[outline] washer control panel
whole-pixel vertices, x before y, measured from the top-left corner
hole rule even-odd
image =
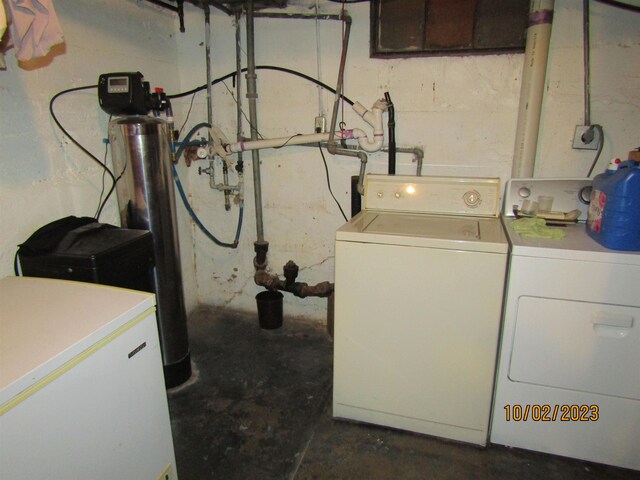
[[[368,209],[422,213],[495,217],[499,214],[500,178],[441,177],[443,176],[407,176],[368,174],[365,180],[364,208]]]

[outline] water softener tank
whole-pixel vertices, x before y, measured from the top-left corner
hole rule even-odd
[[[186,381],[191,376],[191,365],[179,254],[175,201],[171,168],[171,158],[167,124],[163,120],[145,116],[132,116],[115,119],[109,125],[109,138],[112,150],[112,157],[115,176],[121,176],[116,187],[122,227],[151,230],[155,260],[153,280],[157,301],[158,324],[164,368],[166,387],[173,387]]]
[[[602,245],[613,250],[640,251],[640,162],[631,160],[622,162],[617,167],[614,161],[606,172],[595,177],[593,183],[587,225],[587,231],[589,235]]]

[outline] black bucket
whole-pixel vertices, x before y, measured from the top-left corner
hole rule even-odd
[[[267,290],[259,293],[256,296],[259,322],[261,329],[276,329],[282,327],[283,317],[283,294],[278,291],[271,291]]]

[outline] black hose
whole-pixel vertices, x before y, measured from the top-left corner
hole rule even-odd
[[[395,114],[394,107],[388,92],[385,92],[384,94],[388,109],[388,133],[389,137],[388,150],[388,174],[395,175],[396,171],[396,152],[395,129]]]
[[[325,89],[334,94],[336,93],[336,90],[320,81],[306,74],[287,68],[268,65],[259,65],[254,68],[257,70],[269,70],[282,72],[297,76],[311,82]],[[170,99],[175,98],[179,98],[199,92],[206,89],[207,85],[205,84],[185,92],[166,96]],[[236,71],[232,72],[212,80],[211,84],[214,85],[228,79],[236,77],[237,73]],[[355,104],[352,100],[341,94],[341,98],[350,105]],[[246,72],[246,67],[240,70]]]

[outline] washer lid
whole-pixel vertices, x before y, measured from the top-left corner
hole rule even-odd
[[[506,253],[508,249],[507,241],[498,218],[486,218],[383,212],[364,210],[337,231],[336,240],[399,245],[500,253]]]

